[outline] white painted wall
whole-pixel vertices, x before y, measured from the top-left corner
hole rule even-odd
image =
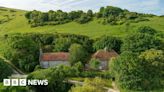
[[[70,65],[68,61],[41,61],[40,64],[42,68],[54,67],[60,65],[65,65],[69,66]]]

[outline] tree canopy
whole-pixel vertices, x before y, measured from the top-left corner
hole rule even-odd
[[[6,78],[11,75],[13,71],[12,71],[11,67],[10,67],[5,63],[3,59],[0,58],[0,82],[2,82],[4,78]]]
[[[69,50],[70,56],[69,55],[69,60],[71,64],[72,65],[73,65],[78,62],[82,62],[83,66],[84,65],[88,57],[88,53],[85,48],[82,48],[84,47],[79,44],[72,44]]]
[[[124,52],[117,58],[112,61],[110,66],[111,72],[115,78],[116,82],[121,88],[125,89],[129,89],[139,91],[148,90],[152,90],[160,88],[163,86],[162,79],[163,81],[162,75],[163,77],[163,67],[164,63],[163,62],[164,56],[162,51],[160,50],[150,49],[152,50],[146,50],[146,51],[141,53],[140,55],[135,53],[129,52]]]
[[[152,48],[157,49],[162,49],[162,46],[161,45],[163,44],[159,39],[152,35],[147,34],[135,33],[137,34],[133,34],[128,36],[124,39],[123,44],[121,49],[123,50],[121,51],[128,51],[137,52],[141,52]]]
[[[68,12],[63,12],[65,11],[59,10],[55,11],[51,10],[47,12],[43,12],[35,10],[27,12],[25,15],[25,16],[28,20],[29,24],[31,24],[31,27],[34,27],[46,25],[56,25],[68,23],[74,21],[81,24],[87,23],[93,20],[95,17],[100,20],[102,24],[109,24],[113,25],[120,24],[120,25],[126,23],[125,19],[131,21],[136,22],[148,20],[148,19],[145,18],[146,14],[142,14],[134,12],[129,12],[128,10],[124,10],[120,8],[111,6],[107,6],[105,7],[101,7],[99,11],[97,13],[93,13],[93,11],[91,10],[87,10],[89,11],[85,12],[81,10]],[[149,14],[146,15],[149,16]]]
[[[107,48],[107,50],[111,50],[112,49],[118,52],[120,52],[120,50],[122,42],[119,38],[108,36],[104,36],[100,37],[98,40],[97,39],[93,45],[93,48],[96,50]]]

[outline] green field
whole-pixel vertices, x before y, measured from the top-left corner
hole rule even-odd
[[[144,25],[152,27],[161,32],[164,32],[164,17],[160,17],[156,16],[147,18],[151,21],[145,21],[137,23],[130,23],[130,24],[127,31],[127,26],[123,25],[114,25],[114,26],[107,24],[109,25],[105,25],[99,24],[97,19],[95,19],[92,21],[88,23],[84,24],[79,24],[75,22],[68,23],[66,24],[51,26],[50,25],[46,26],[31,28],[30,25],[24,15],[26,12],[27,11],[13,9],[5,8],[0,7],[0,20],[7,20],[6,18],[10,19],[9,20],[5,22],[0,24],[0,52],[2,52],[6,47],[3,37],[5,34],[18,33],[39,33],[67,33],[84,35],[88,36],[92,38],[96,38],[101,36],[104,35],[109,35],[121,37],[125,37],[128,34],[134,33],[137,28]]]
[[[17,12],[10,12],[9,10],[11,9],[8,9],[8,11],[0,11],[0,18],[4,17],[2,15],[7,15],[11,16],[14,15],[13,19],[8,22],[1,24],[0,25],[0,34],[2,35],[12,33],[22,33],[33,32],[52,33],[56,32],[61,33],[70,33],[77,34],[86,35],[92,38],[98,37],[102,35],[111,35],[120,36],[124,36],[130,33],[133,33],[136,28],[143,25],[147,25],[152,27],[158,30],[159,31],[164,31],[164,17],[153,17],[148,19],[151,21],[147,21],[136,23],[131,23],[127,32],[126,27],[125,25],[114,25],[116,26],[109,25],[105,25],[99,24],[97,20],[95,19],[92,21],[86,24],[79,24],[75,22],[68,23],[66,24],[51,26],[47,26],[31,28],[30,25],[27,20],[24,16],[25,11],[18,10],[14,10]]]

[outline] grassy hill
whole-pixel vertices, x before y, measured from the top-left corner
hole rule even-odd
[[[75,22],[65,23],[67,24],[55,25],[56,26],[50,25],[44,26],[31,28],[30,25],[24,15],[27,12],[23,10],[12,9],[8,8],[0,7],[0,46],[0,52],[2,52],[6,47],[3,37],[5,34],[18,33],[29,33],[33,32],[38,33],[38,32],[45,33],[56,33],[54,32],[61,33],[66,33],[77,34],[86,35],[92,38],[96,38],[101,36],[104,35],[109,35],[123,37],[127,35],[128,34],[134,33],[137,28],[144,25],[150,26],[161,32],[164,32],[164,17],[159,17],[157,16],[153,17],[149,17],[147,18],[151,21],[145,21],[137,23],[130,23],[130,24],[127,31],[127,27],[125,24],[121,25],[108,25],[110,24],[105,25],[99,24],[97,19],[95,19],[92,21],[88,23],[84,24],[79,24]]]
[[[109,25],[105,25],[99,24],[97,20],[95,19],[92,21],[86,24],[80,24],[73,22],[65,24],[52,26],[47,26],[31,28],[30,25],[24,15],[26,11],[5,8],[0,8],[0,15],[0,19],[5,18],[4,15],[7,15],[12,19],[4,23],[0,24],[0,33],[1,35],[13,33],[19,33],[36,32],[41,32],[52,33],[56,32],[61,33],[69,33],[86,35],[91,37],[92,38],[98,37],[102,35],[110,35],[121,36],[125,36],[130,33],[134,32],[134,30],[140,26],[145,25],[151,26],[159,31],[164,31],[164,17],[153,17],[148,19],[151,21],[145,21],[137,23],[131,23],[128,29],[130,30],[125,30],[127,29],[125,25],[114,25],[114,26],[107,24]],[[6,9],[6,11],[2,10],[1,9]],[[15,11],[13,12],[11,12],[11,10]]]

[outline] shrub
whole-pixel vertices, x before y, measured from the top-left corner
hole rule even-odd
[[[12,70],[4,61],[4,60],[0,58],[0,81],[1,83],[3,79],[6,78],[11,75],[13,71]]]

